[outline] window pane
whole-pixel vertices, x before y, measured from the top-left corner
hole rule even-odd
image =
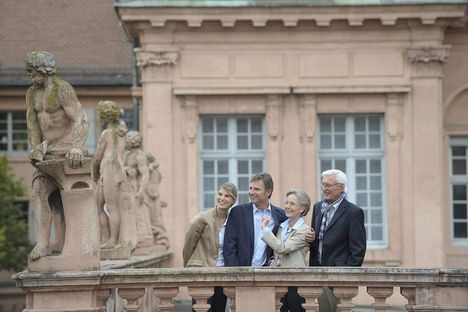
[[[335,135],[335,148],[340,149],[345,149],[346,147],[346,140],[345,135],[341,135],[341,134],[339,135]]]
[[[452,156],[466,156],[466,149],[463,145],[463,147],[459,146],[456,146],[452,147]]]
[[[218,135],[217,140],[218,149],[227,149],[228,147],[228,136],[226,135]]]
[[[250,198],[249,198],[248,194],[241,194],[240,193],[238,202],[241,203],[248,203],[250,202]]]
[[[356,173],[366,173],[367,171],[367,164],[365,160],[357,160],[356,163]]]
[[[335,168],[344,172],[345,174],[346,172],[346,161],[344,160],[336,160],[335,163]]]
[[[244,119],[241,119],[237,120],[237,132],[240,133],[247,133],[248,131],[248,121]]]
[[[467,200],[466,187],[465,185],[453,185],[452,190],[453,188],[453,199],[456,200]]]
[[[371,217],[372,223],[382,223],[382,212],[383,211],[374,209],[372,210],[371,211]]]
[[[263,170],[263,161],[259,160],[253,160],[252,163],[252,173],[256,173],[264,171]]]
[[[332,161],[330,160],[321,160],[320,165],[320,173],[326,170],[328,170],[332,168]]]
[[[217,180],[217,185],[216,190],[217,188],[218,187],[224,183],[228,182],[228,178],[226,177],[219,177]]]
[[[248,137],[246,136],[238,136],[237,139],[237,148],[242,150],[243,149],[248,149]]]
[[[467,238],[468,236],[468,224],[466,223],[455,222],[454,225],[454,237],[457,238]]]
[[[381,190],[382,188],[381,182],[381,178],[379,177],[370,177],[370,185],[372,190]]]
[[[204,195],[204,199],[205,207],[214,207],[215,203],[215,194],[211,193]]]
[[[382,206],[382,197],[380,193],[372,193],[370,196],[371,203],[370,204],[371,207],[378,207]]]
[[[378,241],[383,239],[382,233],[382,229],[381,227],[373,226],[371,229],[371,239],[375,241]]]
[[[214,162],[212,161],[204,161],[203,166],[203,173],[206,174],[213,174],[214,172]]]
[[[321,135],[320,138],[320,148],[323,149],[331,149],[332,145],[331,140],[332,142],[331,135]]]
[[[452,174],[457,175],[465,175],[467,174],[466,167],[466,160],[464,159],[454,159],[452,162]]]
[[[355,137],[355,148],[366,148],[366,136],[363,134],[356,134]]]
[[[334,118],[334,130],[337,132],[344,132],[345,130],[345,118]]]
[[[378,134],[373,134],[369,135],[369,147],[372,148],[380,148],[381,146],[380,135]]]
[[[205,177],[203,180],[204,190],[208,191],[211,190],[215,189],[216,187],[214,182],[214,178],[212,177]]]
[[[320,121],[320,131],[323,132],[331,132],[331,119],[329,118],[321,118]]]
[[[248,161],[242,160],[244,161],[238,161],[238,173],[241,174],[247,174],[249,173],[248,168]]]
[[[228,174],[228,161],[218,161],[218,174]]]
[[[261,135],[253,135],[252,138],[252,149],[261,149],[263,148],[262,143],[263,145],[263,139]]]
[[[261,134],[262,130],[262,120],[258,118],[254,118],[256,119],[252,119],[252,132],[260,132]]]
[[[359,117],[355,118],[354,124],[355,126],[355,131],[360,132],[365,132],[366,128],[366,124],[365,119],[365,118]]]
[[[238,178],[238,184],[239,190],[242,189],[248,190],[249,181],[249,177],[240,177],[242,178]]]
[[[369,120],[369,131],[376,132],[376,131],[380,131],[380,118],[376,117],[370,117]]]
[[[202,122],[202,129],[203,133],[207,134],[208,133],[212,133],[214,132],[214,128],[213,119],[211,118],[204,118]]]
[[[363,193],[358,193],[356,196],[357,205],[361,207],[361,208],[366,207],[368,206],[367,201],[367,195]]]
[[[356,177],[356,189],[359,190],[367,190],[367,178],[365,177]]]
[[[465,204],[454,204],[453,207],[453,215],[454,219],[467,219],[467,205]]]
[[[213,136],[203,136],[203,149],[208,150],[214,149],[214,140]]]
[[[381,164],[380,160],[371,160],[370,163],[370,173],[381,173]]]
[[[217,132],[220,133],[227,133],[227,124],[228,124],[226,119],[217,119]]]

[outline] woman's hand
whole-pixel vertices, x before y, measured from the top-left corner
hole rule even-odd
[[[271,219],[271,217],[270,216],[267,216],[263,217],[261,225],[262,230],[263,229],[268,226],[269,222]]]

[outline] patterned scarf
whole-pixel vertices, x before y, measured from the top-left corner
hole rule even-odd
[[[345,196],[345,193],[343,192],[338,199],[334,202],[330,204],[325,201],[322,202],[321,212],[323,216],[322,215],[322,220],[319,233],[319,240],[323,239],[324,232],[328,226],[328,224],[330,220],[330,211],[334,206],[336,204],[343,200]]]

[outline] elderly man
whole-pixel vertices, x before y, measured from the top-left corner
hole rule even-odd
[[[361,266],[363,262],[366,250],[366,235],[364,223],[364,213],[362,209],[346,199],[346,194],[348,181],[346,175],[341,171],[336,169],[332,169],[322,172],[322,189],[324,200],[316,203],[314,207],[312,219],[312,226],[318,234],[317,237],[311,245],[309,264],[311,266]],[[330,288],[324,286],[324,295],[319,298],[320,312],[336,311],[337,299],[333,294]]]
[[[53,54],[43,51],[34,51],[27,53],[25,60],[25,66],[32,80],[32,85],[28,90],[26,97],[28,138],[31,146],[30,159],[33,164],[45,160],[63,158],[67,159],[72,168],[80,167],[86,153],[85,145],[89,123],[82,107],[76,96],[74,89],[69,83],[56,76],[56,61]],[[64,244],[65,230],[62,207],[59,190],[53,179],[40,171],[36,171],[33,177],[32,192],[32,205],[38,225],[38,232],[37,244],[29,256],[29,260],[35,260],[41,257],[50,255],[54,252],[60,252]],[[55,242],[49,245],[51,226],[52,220],[55,228]]]

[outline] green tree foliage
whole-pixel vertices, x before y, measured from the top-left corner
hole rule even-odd
[[[27,260],[27,256],[32,247],[28,239],[28,231],[26,222],[22,217],[22,212],[20,206],[14,203],[16,198],[25,194],[25,190],[21,183],[15,178],[11,171],[6,157],[1,157],[0,160],[0,269],[4,270],[19,271],[25,268]]]

